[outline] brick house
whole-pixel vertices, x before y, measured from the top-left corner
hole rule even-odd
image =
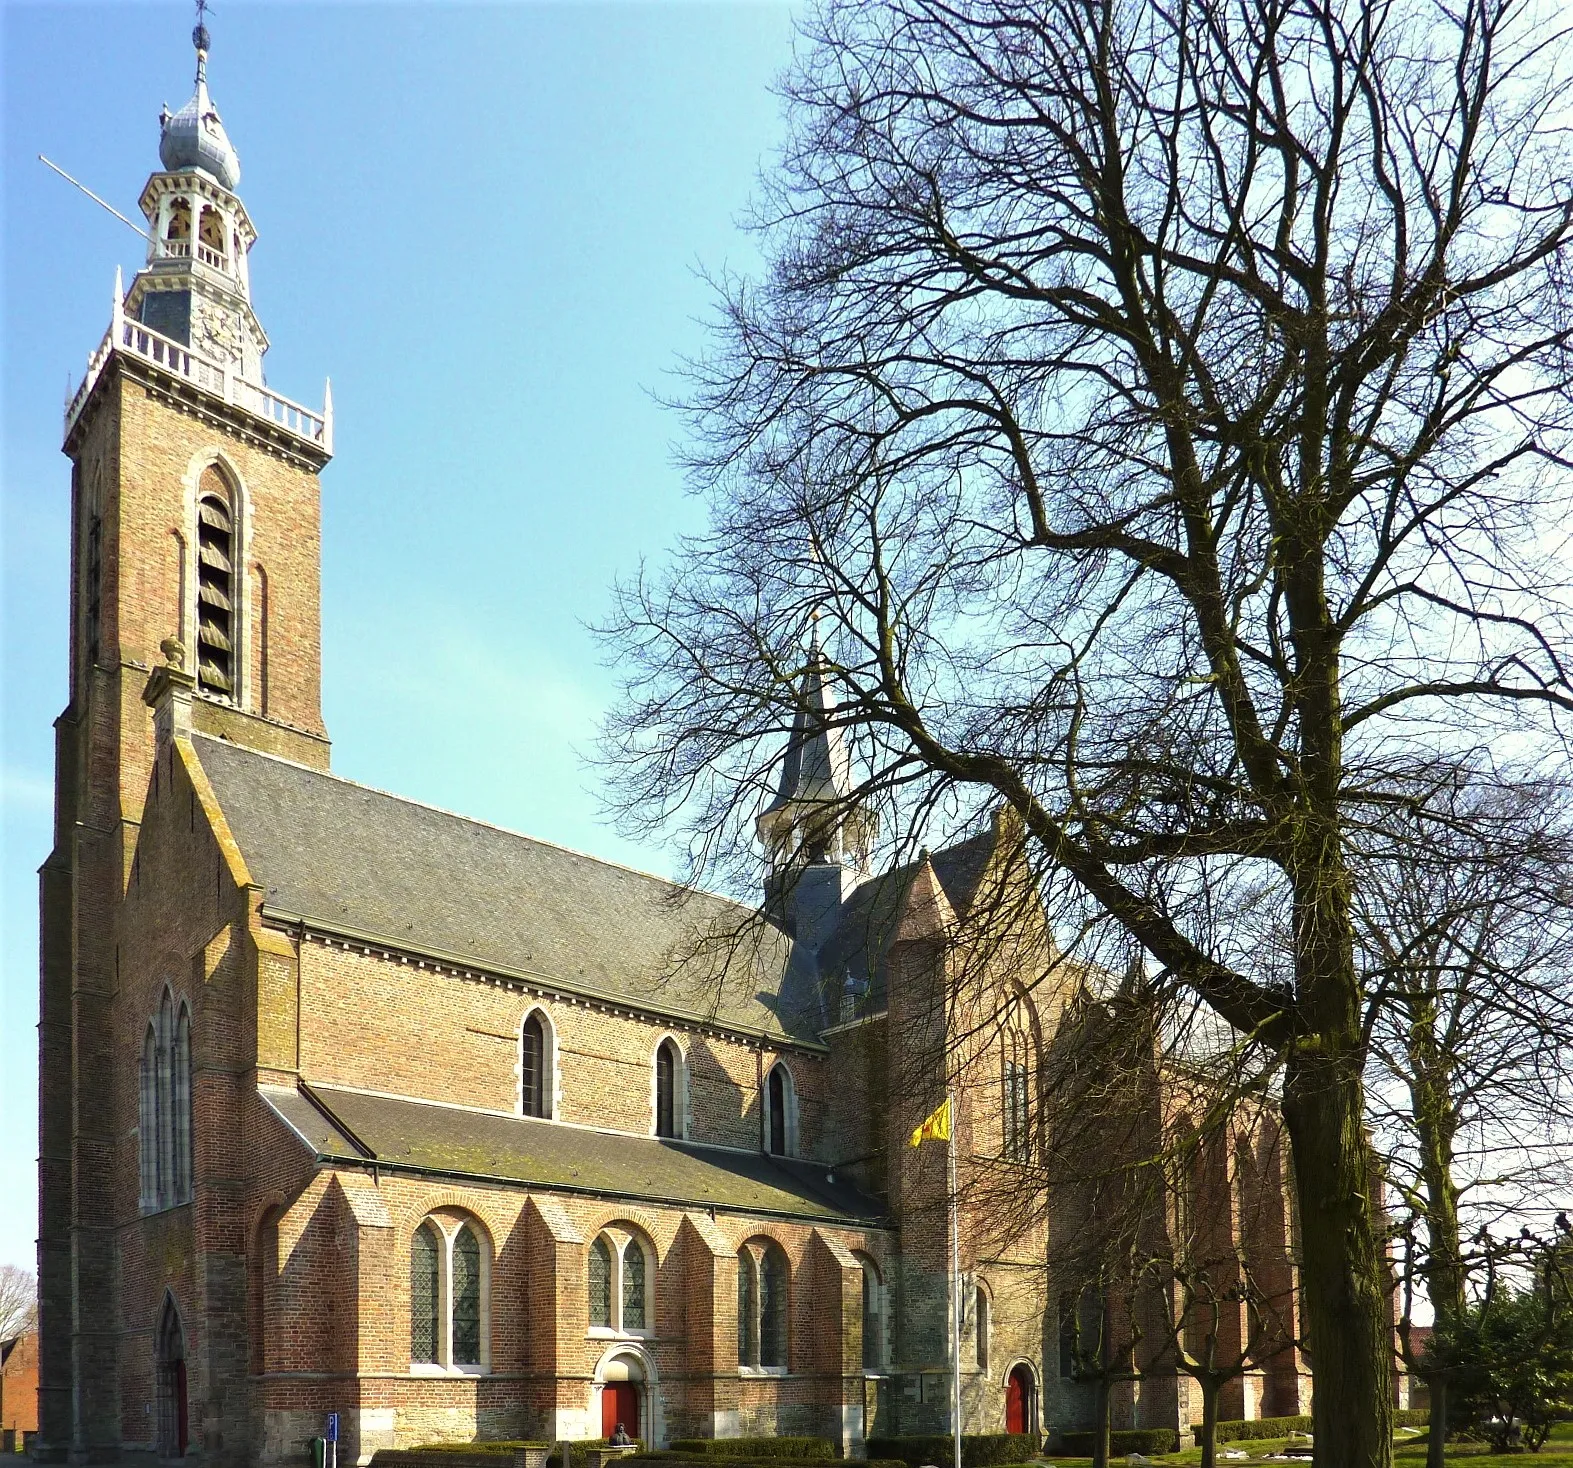
[[[261,385],[266,336],[250,305],[246,253],[256,235],[237,192],[239,165],[206,87],[207,31],[198,27],[197,95],[162,123],[160,163],[140,197],[151,235],[147,264],[113,300],[111,325],[67,411],[64,448],[72,463],[71,700],[58,721],[56,846],[41,870],[41,1457],[95,1460],[133,1449],[224,1463],[300,1461],[330,1412],[340,1413],[345,1461],[434,1439],[602,1437],[618,1423],[660,1445],[677,1436],[816,1432],[855,1452],[873,1432],[943,1430],[949,1421],[948,1291],[963,1296],[964,1415],[969,1432],[1069,1425],[1087,1404],[1059,1375],[1042,1222],[993,1237],[979,1205],[965,1211],[959,1281],[949,1271],[944,1147],[907,1147],[908,1132],[955,1085],[960,1176],[1031,1158],[1033,1060],[1003,1060],[998,1027],[980,1036],[957,1001],[958,926],[1011,880],[1008,822],[908,868],[872,873],[866,820],[844,802],[845,755],[821,718],[832,700],[819,665],[759,832],[772,866],[762,906],[752,909],[334,776],[320,706],[319,475],[332,455],[332,401],[312,411]],[[1010,1035],[1052,1033],[1074,984],[1021,992]],[[1126,1395],[1126,1419],[1176,1422],[1182,1408],[1169,1392]],[[1039,963],[1048,944],[1040,916],[1018,952]],[[986,1008],[997,964],[970,1001]]]
[[[18,1451],[31,1444],[38,1425],[38,1331],[31,1330],[0,1342],[0,1450],[8,1452]]]

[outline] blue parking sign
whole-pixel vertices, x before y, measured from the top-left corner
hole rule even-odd
[[[339,1440],[339,1413],[335,1412],[327,1415],[326,1436],[327,1441],[335,1443]]]

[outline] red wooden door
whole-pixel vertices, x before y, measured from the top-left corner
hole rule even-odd
[[[1024,1434],[1028,1429],[1029,1385],[1024,1368],[1017,1366],[1011,1372],[1007,1381],[1005,1411],[1007,1434]]]
[[[637,1439],[640,1435],[638,1387],[632,1382],[606,1383],[603,1389],[603,1437],[610,1439],[620,1422],[629,1438]]]

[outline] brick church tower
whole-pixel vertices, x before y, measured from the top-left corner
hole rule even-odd
[[[193,729],[326,770],[329,747],[320,712],[319,473],[332,453],[331,401],[318,414],[267,388],[261,365],[268,341],[250,301],[248,253],[257,235],[237,191],[240,166],[206,86],[208,31],[198,24],[195,96],[178,112],[161,116],[160,163],[139,198],[150,229],[146,263],[123,294],[118,273],[110,323],[66,412],[63,450],[71,461],[70,700],[58,721],[54,849],[41,869],[40,1179],[39,1259],[42,1329],[40,1455],[86,1461],[115,1456],[128,1434],[117,1369],[127,1340],[154,1328],[150,1321],[106,1318],[102,1302],[117,1300],[128,1263],[115,1230],[129,1188],[134,1215],[139,1180],[125,1177],[123,1139],[137,1128],[137,1109],[107,1083],[142,1035],[117,1021],[121,909],[136,876],[140,821],[155,770],[154,716],[143,696],[156,665]],[[195,1219],[197,1265],[213,1298],[243,1286],[243,1265],[225,1266],[222,1217]],[[222,1170],[202,1149],[161,1200],[200,1214],[203,1169]],[[201,1053],[193,1056],[197,1109],[205,1083]]]

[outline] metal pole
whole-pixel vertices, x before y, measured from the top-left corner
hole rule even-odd
[[[947,1139],[951,1245],[952,1313],[951,1323],[953,1458],[953,1468],[962,1468],[962,1412],[960,1355],[962,1296],[962,1284],[959,1263],[959,1211],[957,1190],[955,1149],[956,1115],[953,1097],[947,1096],[947,1106],[949,1123]]]
[[[37,159],[131,229],[145,240],[151,243],[152,237],[130,219],[49,159],[42,154],[38,154]]]

